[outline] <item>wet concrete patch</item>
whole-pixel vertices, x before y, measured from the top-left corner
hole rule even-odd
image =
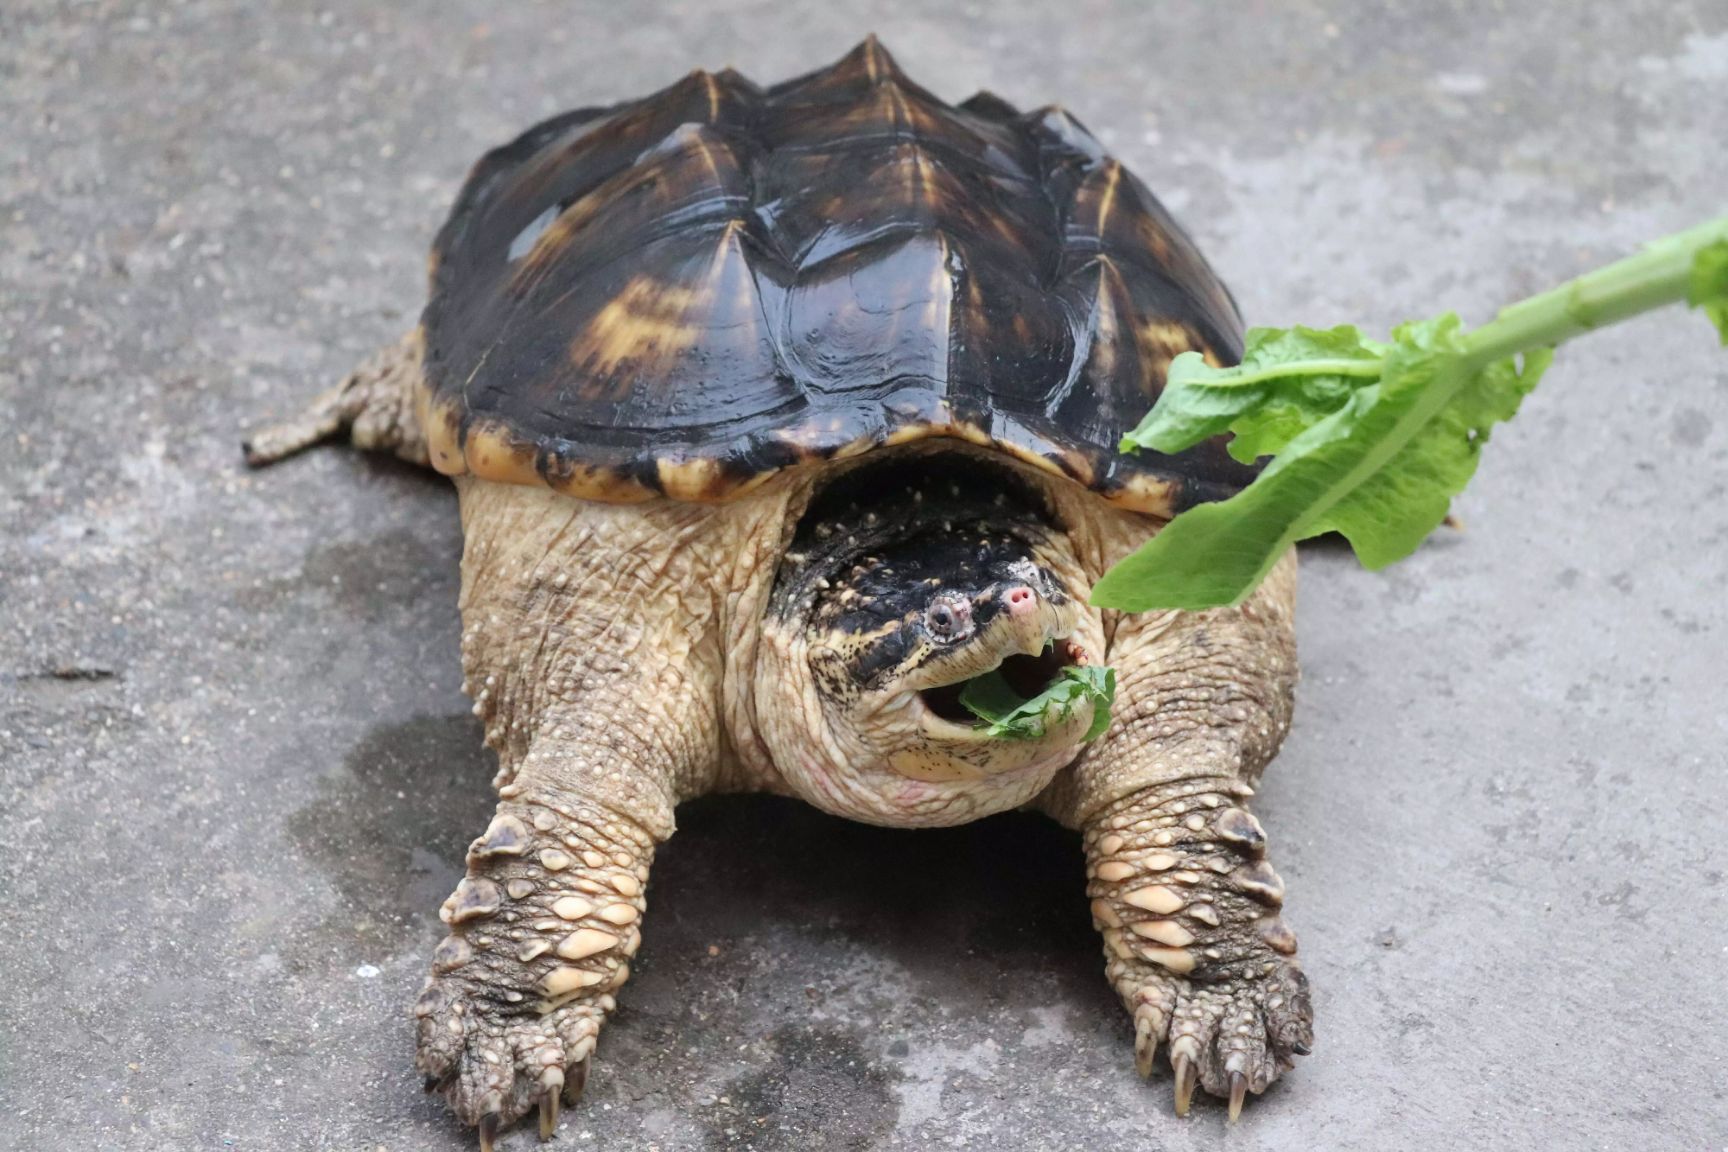
[[[424,533],[399,529],[378,534],[322,541],[310,548],[298,573],[260,582],[236,592],[236,603],[250,611],[267,611],[308,592],[321,594],[343,613],[365,621],[375,621],[395,612],[415,613],[429,604],[450,603],[457,585],[460,560],[459,545]]]
[[[327,930],[342,942],[341,954],[352,955],[354,944],[384,955],[436,920],[437,907],[462,875],[465,846],[484,828],[495,801],[489,783],[494,768],[493,757],[482,748],[480,726],[469,714],[420,718],[374,729],[346,756],[342,771],[320,782],[321,797],[286,818],[287,835],[319,866],[342,897],[343,906]]]

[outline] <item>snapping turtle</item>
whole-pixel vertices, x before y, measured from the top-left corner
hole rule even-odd
[[[1292,557],[1239,608],[1130,617],[1087,607],[1092,582],[1181,508],[1232,493],[1253,477],[1215,442],[1175,457],[1115,449],[1156,398],[1172,356],[1191,348],[1222,364],[1240,354],[1240,321],[1230,295],[1164,209],[1073,117],[1054,107],[1023,114],[988,93],[951,107],[909,81],[873,38],[829,68],[764,90],[732,72],[697,73],[646,99],[551,118],[477,163],[433,249],[430,300],[420,326],[289,423],[254,437],[248,457],[262,464],[334,435],[431,466],[456,481],[465,535],[461,599],[464,682],[499,761],[497,816],[472,845],[417,1007],[418,1067],[489,1147],[498,1127],[538,1107],[544,1134],[581,1087],[595,1042],[641,942],[650,862],[681,801],[710,792],[760,790],[800,796],[829,813],[888,826],[942,826],[1031,805],[1084,835],[1087,893],[1113,985],[1133,1017],[1140,1073],[1164,1044],[1181,1113],[1198,1085],[1239,1108],[1309,1049],[1310,1002],[1262,830],[1245,803],[1288,727],[1294,678]],[[987,678],[1024,700],[1078,667],[1107,665],[1120,685],[1115,718],[1088,744],[1102,701],[1085,695],[1008,734],[974,716],[967,689]]]

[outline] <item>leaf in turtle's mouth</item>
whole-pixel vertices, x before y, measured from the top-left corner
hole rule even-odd
[[[969,688],[981,681],[999,676],[1023,700],[1030,699],[1045,689],[1071,661],[1067,657],[1068,641],[1048,643],[1039,655],[1014,654],[1007,657],[998,667],[971,679],[923,690],[920,695],[929,709],[942,719],[965,724],[976,723],[979,718],[961,702],[960,696]]]
[[[1083,739],[1090,740],[1104,729],[1114,694],[1114,675],[1109,669],[1089,667],[1086,652],[1078,643],[1067,639],[1050,642],[1039,655],[1013,654],[997,667],[963,682],[923,690],[919,695],[930,711],[948,722],[964,724],[1004,739],[1035,739],[1044,736],[1046,717],[1053,711],[1056,719],[1065,719],[1077,702],[1088,699],[1094,704],[1095,724]]]

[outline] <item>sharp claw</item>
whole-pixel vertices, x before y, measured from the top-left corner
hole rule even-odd
[[[1144,1080],[1149,1078],[1153,1070],[1156,1053],[1156,1040],[1147,1039],[1137,1043],[1135,1057],[1135,1065],[1137,1074]]]
[[[1136,1017],[1135,1067],[1137,1072],[1142,1079],[1149,1078],[1153,1069],[1158,1043],[1158,1030],[1156,1022],[1144,1013]]]
[[[585,1059],[569,1069],[563,1088],[563,1099],[565,1104],[574,1106],[580,1102],[589,1072],[589,1060]]]
[[[554,1135],[558,1124],[560,1105],[560,1091],[555,1087],[540,1097],[539,1105],[540,1137],[542,1141],[549,1141]]]
[[[1306,1044],[1298,1041],[1291,1044],[1291,1051],[1297,1055],[1306,1056],[1311,1054],[1311,1048]]]
[[[1197,1064],[1185,1054],[1178,1054],[1173,1057],[1174,1079],[1174,1103],[1176,1114],[1184,1117],[1188,1114],[1197,1080]]]
[[[494,1152],[494,1142],[499,1128],[499,1117],[497,1113],[488,1113],[479,1118],[478,1133],[480,1152]]]
[[[1230,1080],[1228,1118],[1229,1122],[1235,1122],[1240,1116],[1246,1095],[1248,1084],[1246,1076],[1240,1072],[1231,1072]]]

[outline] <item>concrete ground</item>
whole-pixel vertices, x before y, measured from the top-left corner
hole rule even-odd
[[[833,58],[875,28],[912,74],[952,99],[986,86],[1026,106],[1061,99],[1143,174],[1196,233],[1256,321],[1386,324],[1452,305],[1469,317],[1724,208],[1728,9],[1718,0],[1516,4],[904,3],[424,3],[7,3],[0,7],[0,1072],[0,1147],[39,1149],[455,1149],[472,1143],[418,1087],[406,1018],[466,841],[484,825],[490,769],[458,687],[454,499],[443,481],[337,450],[249,476],[238,461],[241,429],[290,410],[414,319],[428,241],[470,160],[545,113],[656,88],[700,63],[774,80]],[[731,799],[691,806],[657,867],[645,953],[559,1147],[621,1149],[1719,1148],[1728,1142],[1728,709],[1728,362],[1699,319],[1674,312],[1577,345],[1493,448],[1460,510],[1468,525],[1379,576],[1325,544],[1305,553],[1299,720],[1260,801],[1317,997],[1317,1050],[1226,1133],[1220,1107],[1174,1119],[1167,1070],[1142,1085],[1086,919],[1075,839],[1032,817],[920,835],[847,826],[781,800]]]

